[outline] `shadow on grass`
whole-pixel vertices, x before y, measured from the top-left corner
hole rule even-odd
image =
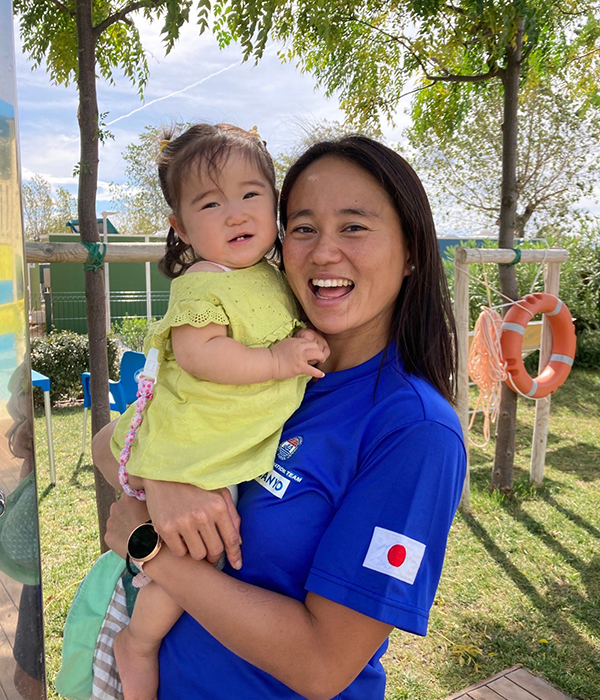
[[[38,500],[40,503],[44,501],[52,492],[55,488],[55,484],[49,484],[42,490],[38,490]]]
[[[70,485],[83,489],[94,489],[94,483],[91,484],[87,483],[82,483],[80,476],[87,473],[92,473],[94,468],[93,463],[84,461],[84,455],[81,455],[70,476],[69,481]]]
[[[594,559],[588,564],[575,554],[566,548],[545,526],[523,510],[518,502],[513,500],[505,505],[504,511],[520,523],[538,540],[560,557],[572,568],[579,573],[582,582],[586,588],[587,596],[583,597],[575,587],[566,582],[554,582],[550,584],[546,600],[553,600],[555,605],[571,609],[573,615],[598,636],[600,632],[600,619],[598,615],[598,598],[600,575],[600,559]]]
[[[581,516],[558,502],[556,500],[546,489],[543,489],[538,492],[540,497],[559,512],[563,514],[579,527],[588,531],[593,536],[600,539],[600,530]]]
[[[600,376],[597,371],[589,370],[580,370],[571,374],[563,388],[552,395],[552,408],[556,410],[565,410],[575,415],[581,413],[587,417],[600,416],[600,405],[598,401],[598,396],[600,392]]]
[[[52,417],[69,416],[76,414],[82,415],[83,403],[68,406],[52,405]],[[34,407],[34,418],[41,418],[45,416],[43,403],[41,407],[37,406]]]
[[[598,468],[598,462],[600,458],[600,451],[596,444],[585,442],[578,442],[553,449],[548,449],[546,455],[546,463],[551,465],[558,470],[567,473],[574,474],[580,479],[587,482],[592,482],[600,479],[600,471]]]
[[[561,556],[580,574],[589,595],[584,596],[568,583],[556,581],[550,585],[543,595],[494,540],[490,534],[472,513],[462,515],[466,524],[488,553],[502,569],[522,594],[526,596],[543,618],[545,633],[556,641],[556,648],[553,653],[558,658],[561,654],[561,649],[577,649],[578,665],[589,670],[600,667],[597,651],[566,616],[571,615],[581,622],[593,634],[600,634],[600,620],[598,616],[597,597],[600,575],[600,559],[596,558],[588,565],[564,547],[541,525],[527,514],[513,501],[505,508],[510,514],[524,524],[533,534]],[[534,664],[533,669],[538,670],[556,683],[562,684],[561,676],[566,672],[550,658],[544,663]],[[591,675],[587,673],[588,686],[582,685],[588,692],[587,697],[600,697],[600,678],[596,672],[596,695],[590,692],[589,684]],[[576,678],[575,669],[570,669],[569,677]],[[515,651],[512,662],[521,661]],[[577,692],[572,686],[569,692]]]

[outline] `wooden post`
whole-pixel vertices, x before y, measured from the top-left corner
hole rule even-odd
[[[456,323],[456,340],[458,356],[457,387],[457,411],[463,432],[467,456],[467,468],[460,505],[462,512],[468,512],[470,507],[469,440],[469,431],[468,362],[469,300],[469,265],[466,261],[466,249],[457,245],[454,252],[454,311]]]
[[[475,249],[456,247],[455,252],[454,308],[457,330],[457,346],[459,358],[459,366],[457,378],[457,412],[461,421],[467,454],[467,472],[461,500],[461,510],[468,511],[470,502],[469,489],[470,488],[468,426],[469,419],[468,410],[468,335],[469,301],[469,263],[509,263],[514,260],[515,252],[511,249]],[[568,252],[562,249],[523,249],[521,253],[521,262],[528,264],[542,263],[548,265],[545,286],[546,292],[558,294],[560,264],[568,259]],[[542,413],[538,422],[536,410],[536,429],[534,433],[532,448],[532,465],[535,453],[536,465],[541,460],[542,479],[548,423],[548,415],[544,421]],[[549,413],[550,403],[548,399],[546,409]],[[548,340],[548,352],[552,343]],[[540,412],[545,407],[539,406]]]
[[[88,250],[80,243],[60,243],[26,242],[26,254],[27,262],[48,262],[85,263],[88,257]],[[163,257],[165,248],[164,243],[108,243],[104,261],[109,262],[145,262],[158,261]]]
[[[537,486],[541,486],[543,482],[551,397],[547,396],[536,401],[535,419],[533,433],[530,472],[530,481]],[[543,319],[538,374],[542,371],[547,364],[551,353],[552,339],[552,334],[549,322],[544,315]],[[558,296],[560,275],[560,262],[550,262],[547,267],[545,277],[545,292]]]

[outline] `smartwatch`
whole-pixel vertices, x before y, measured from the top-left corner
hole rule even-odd
[[[147,521],[134,529],[128,537],[126,563],[127,569],[133,576],[135,573],[131,567],[131,563],[135,564],[138,569],[142,571],[142,565],[156,556],[160,550],[162,545],[162,539],[154,528],[151,521]]]

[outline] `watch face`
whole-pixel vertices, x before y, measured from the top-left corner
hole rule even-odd
[[[158,536],[152,524],[148,523],[140,526],[133,531],[128,542],[128,552],[130,557],[135,560],[142,560],[152,554],[158,543]]]

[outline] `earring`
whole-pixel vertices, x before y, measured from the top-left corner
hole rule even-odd
[[[415,272],[416,268],[416,266],[415,265],[411,265],[411,272]]]

